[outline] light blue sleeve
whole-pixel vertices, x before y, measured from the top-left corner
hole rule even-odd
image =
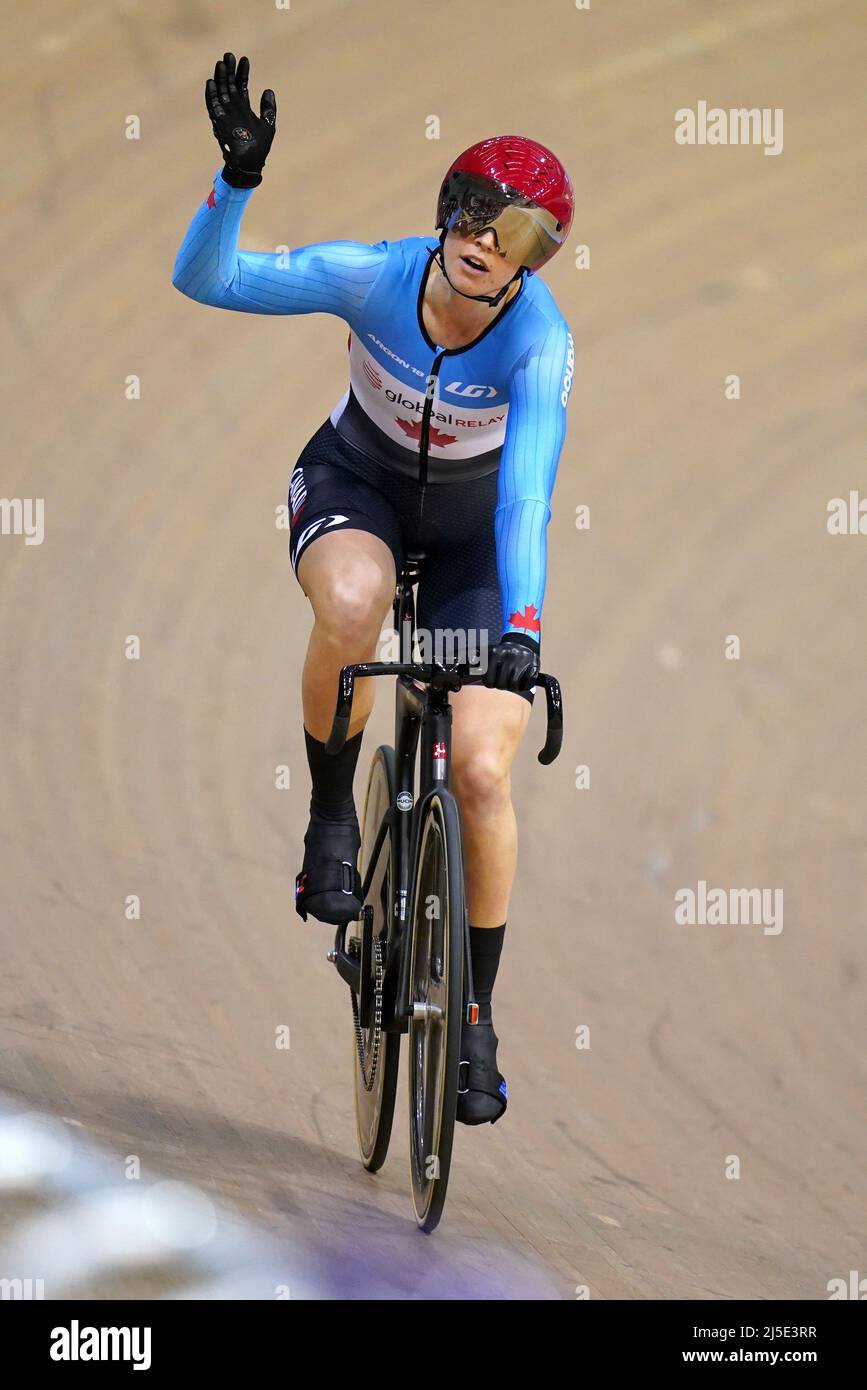
[[[238,251],[238,243],[241,221],[252,190],[231,188],[217,173],[212,192],[194,216],[175,260],[172,282],[177,289],[197,302],[242,312],[281,315],[321,312],[336,315],[353,327],[369,291],[383,267],[388,251],[386,242],[374,245],[345,241],[335,241],[301,247],[282,254]]]
[[[523,632],[538,641],[546,578],[547,542],[546,532],[551,513],[550,504],[566,429],[566,414],[574,367],[573,341],[566,322],[559,320],[517,360],[510,377],[507,428],[499,469],[497,502],[494,521],[498,571],[503,607],[503,631]]]

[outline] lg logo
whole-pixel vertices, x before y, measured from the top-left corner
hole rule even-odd
[[[496,387],[476,384],[463,384],[458,380],[445,387],[447,392],[460,396],[474,398],[494,398],[497,394]]]

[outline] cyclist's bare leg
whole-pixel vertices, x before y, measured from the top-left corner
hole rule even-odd
[[[511,799],[510,771],[514,757],[527,728],[531,709],[530,702],[515,693],[470,685],[453,695],[452,788],[460,804],[469,920],[476,928],[496,928],[506,921],[517,862],[517,823]]]
[[[306,752],[311,775],[310,822],[304,838],[304,862],[296,879],[295,906],[302,917],[338,924],[355,918],[362,908],[357,862],[360,837],[353,795],[353,781],[360,749],[362,731],[373,702],[373,680],[360,680],[356,688],[352,721],[345,744],[337,755],[328,755],[325,745],[332,725],[340,666],[373,658],[383,619],[395,591],[395,568],[392,554],[384,542],[366,531],[351,529],[315,536],[298,563],[297,577],[313,608],[314,624],[308,646],[302,682]]]
[[[517,862],[517,826],[511,799],[510,776],[512,761],[527,727],[531,708],[529,702],[515,693],[468,685],[453,697],[452,786],[460,803],[474,992],[479,1006],[478,1025],[461,1027],[461,1088],[458,1098],[457,1119],[471,1125],[498,1121],[507,1106],[507,1087],[497,1064],[497,1040],[492,1017],[492,995],[503,945],[511,890]]]
[[[304,726],[313,737],[326,742],[331,729],[340,669],[342,665],[375,659],[377,643],[386,613],[393,602],[396,580],[392,550],[378,537],[365,531],[348,529],[317,536],[307,547],[298,564],[298,581],[312,604],[315,620],[309,641],[302,679]],[[355,687],[349,737],[358,733],[367,721],[375,696],[375,680],[359,680]]]

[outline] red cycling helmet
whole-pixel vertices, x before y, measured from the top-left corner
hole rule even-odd
[[[496,136],[477,143],[458,156],[445,175],[439,194],[436,227],[444,232],[454,228],[466,235],[492,229],[500,252],[531,271],[540,269],[559,249],[569,234],[574,214],[574,192],[565,167],[550,150],[529,138],[518,136]]]

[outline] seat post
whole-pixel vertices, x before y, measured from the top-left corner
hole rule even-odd
[[[393,608],[395,629],[398,635],[401,662],[408,663],[412,660],[415,630],[415,606],[413,590],[421,576],[425,552],[418,549],[412,549],[407,551],[398,581]]]

